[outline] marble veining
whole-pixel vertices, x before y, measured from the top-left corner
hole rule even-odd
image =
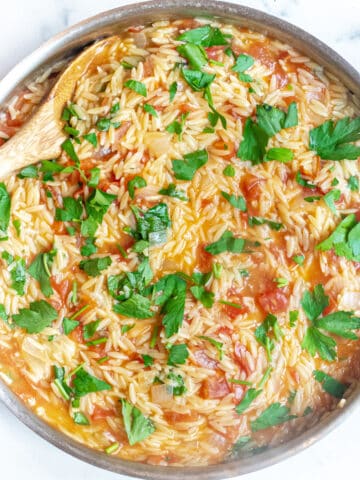
[[[70,25],[101,11],[123,5],[125,0],[2,0],[1,7],[2,25],[0,31],[0,79],[20,60],[43,42]],[[1,478],[8,480],[17,480],[25,478],[29,480],[125,480],[125,477],[114,475],[78,461],[51,446],[27,429],[0,404],[0,450]],[[299,26],[318,37],[333,48],[344,57],[356,68],[360,71],[360,0],[231,0],[276,15]],[[358,478],[359,474],[358,458],[360,447],[358,428],[360,421],[360,409],[334,432],[310,449],[282,463],[256,473],[241,478],[245,480],[293,480],[316,479],[337,480],[342,477]]]

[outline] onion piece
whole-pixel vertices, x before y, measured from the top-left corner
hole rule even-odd
[[[151,397],[153,402],[159,404],[163,404],[171,402],[173,400],[173,396],[171,388],[164,384],[159,384],[161,385],[153,385],[151,388]]]
[[[171,144],[171,140],[172,136],[169,132],[151,132],[144,135],[144,143],[149,150],[150,153],[156,157],[158,157],[164,154],[169,152]]]
[[[142,31],[138,32],[134,32],[130,33],[130,35],[133,39],[135,44],[138,48],[145,48],[148,42],[148,40],[146,34]]]

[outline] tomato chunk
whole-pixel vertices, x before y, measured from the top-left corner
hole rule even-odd
[[[263,310],[268,313],[277,313],[284,312],[287,308],[289,303],[289,299],[287,295],[281,290],[276,288],[276,289],[266,292],[262,294],[258,295],[257,300]]]
[[[230,389],[228,383],[223,375],[213,376],[208,378],[203,381],[201,389],[200,394],[202,398],[211,399],[220,399],[226,397],[230,393]]]

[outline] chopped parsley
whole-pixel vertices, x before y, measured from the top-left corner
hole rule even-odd
[[[225,167],[223,171],[224,176],[230,177],[234,177],[235,175],[235,168],[231,165],[229,165]]]
[[[253,80],[251,76],[247,74],[243,73],[252,66],[253,66],[254,62],[254,58],[252,56],[244,54],[240,54],[236,59],[234,66],[233,65],[232,70],[238,73],[239,79],[244,82],[252,82]]]
[[[111,265],[112,261],[110,256],[106,256],[108,257],[94,258],[80,261],[79,267],[82,270],[88,275],[94,277],[100,275],[103,270],[105,270]]]
[[[177,333],[182,325],[184,314],[186,294],[186,282],[179,276],[175,274],[170,274],[161,278],[154,286],[154,294],[159,294],[155,298],[155,305],[161,306],[160,313],[164,315],[162,319],[162,323],[165,329],[165,336],[168,338]]]
[[[149,113],[150,115],[155,117],[158,118],[158,114],[154,107],[152,105],[148,104],[144,104],[143,108],[145,112]]]
[[[148,367],[149,366],[153,365],[154,361],[154,358],[149,355],[146,354],[142,354],[141,356],[143,360],[144,364],[144,366]]]
[[[298,124],[297,107],[295,101],[289,105],[287,113],[275,107],[265,104],[257,106],[257,123],[250,118],[246,120],[243,134],[243,138],[240,144],[237,156],[243,160],[249,160],[254,165],[261,163],[268,160],[288,161],[292,159],[293,153],[287,149],[270,149],[268,153],[271,157],[266,158],[265,154],[269,138],[273,136],[281,130],[285,128],[289,128]]]
[[[81,412],[74,412],[73,419],[76,424],[85,426],[90,425],[90,423],[87,417]]]
[[[298,171],[295,176],[295,179],[297,183],[301,186],[305,188],[312,189],[316,189],[316,185],[309,182],[309,181],[302,177],[300,171]]]
[[[357,176],[353,176],[353,175],[348,178],[348,186],[351,191],[355,191],[355,192],[359,191],[359,179]]]
[[[20,295],[24,295],[25,291],[26,275],[26,265],[24,260],[18,257],[14,257],[7,252],[2,252],[2,258],[8,262],[11,280],[12,280],[11,287]]]
[[[323,196],[324,201],[331,211],[332,213],[336,215],[337,213],[336,207],[334,202],[338,201],[340,199],[341,191],[337,189],[332,189],[334,190],[331,190]]]
[[[121,399],[122,411],[122,415],[125,429],[128,439],[130,445],[133,445],[144,440],[155,431],[155,427],[152,421],[144,416],[141,411],[125,399]]]
[[[290,327],[294,327],[295,326],[299,316],[299,312],[298,310],[294,310],[289,312],[289,323]]]
[[[237,209],[238,209],[243,212],[247,211],[246,202],[243,196],[235,196],[223,191],[221,191],[221,195],[230,203],[230,205]]]
[[[244,250],[246,241],[241,238],[236,238],[231,231],[227,230],[222,235],[219,240],[206,246],[204,250],[213,255],[216,255],[225,252],[238,253],[242,253]]]
[[[296,415],[290,415],[290,409],[286,406],[282,405],[278,402],[272,404],[261,413],[259,417],[255,420],[250,422],[252,431],[255,432],[266,429],[270,427],[275,426],[296,418]]]
[[[93,392],[97,392],[106,390],[110,390],[113,388],[109,384],[104,381],[97,378],[88,373],[83,367],[78,368],[72,381],[73,385],[74,393],[75,397],[81,397]]]
[[[23,179],[26,178],[37,178],[38,176],[38,170],[36,166],[34,165],[30,165],[26,167],[25,167],[17,174],[17,178]]]
[[[211,108],[211,112],[208,113],[208,119],[210,123],[211,127],[215,127],[220,119],[221,126],[225,129],[227,129],[227,122],[224,116],[219,113],[210,103],[209,105],[210,110]]]
[[[288,148],[280,147],[276,148],[270,148],[266,153],[264,159],[264,161],[278,161],[282,163],[286,163],[292,161],[294,157],[294,155],[293,151]]]
[[[219,28],[208,25],[203,26],[189,30],[181,34],[176,40],[181,41],[187,42],[207,48],[212,46],[229,45],[225,35],[224,35]]]
[[[294,262],[301,266],[302,265],[303,265],[305,259],[304,255],[296,255],[292,258]]]
[[[175,96],[176,95],[178,86],[176,81],[172,83],[169,88],[169,99],[170,103],[174,100]]]
[[[328,361],[332,361],[336,359],[337,355],[336,350],[336,341],[331,337],[321,332],[321,330],[349,339],[354,340],[358,338],[353,331],[360,328],[360,318],[354,316],[353,312],[339,311],[320,317],[323,311],[329,304],[329,298],[325,293],[323,288],[320,284],[314,287],[313,292],[309,291],[304,292],[301,302],[302,307],[311,324],[308,328],[303,339],[301,346],[313,356],[318,353],[321,358]]]
[[[177,47],[177,50],[181,56],[185,57],[188,61],[191,67],[195,69],[195,70],[199,70],[208,63],[208,58],[205,49],[200,45],[195,44],[191,43],[185,43]]]
[[[181,190],[177,190],[175,185],[176,184],[173,183],[169,184],[167,188],[164,188],[158,191],[159,194],[167,196],[174,198],[176,198],[183,201],[188,201],[188,198],[187,198],[185,193]]]
[[[12,317],[13,322],[18,326],[26,330],[26,332],[31,334],[35,333],[39,333],[47,327],[51,325],[53,321],[57,318],[57,312],[49,303],[44,300],[39,301],[31,302],[29,308],[20,309],[18,314],[14,314]]]
[[[83,206],[81,198],[75,199],[72,197],[63,197],[63,209],[57,208],[56,207],[55,218],[56,221],[79,221],[83,213]]]
[[[7,240],[7,230],[9,225],[10,215],[10,210],[11,202],[9,194],[7,191],[5,184],[1,182],[0,185],[0,241]]]
[[[145,211],[141,210],[135,206],[130,206],[133,212],[136,220],[137,225],[136,230],[133,234],[137,240],[144,240],[149,241],[150,245],[160,244],[166,242],[167,236],[167,230],[171,225],[168,210],[168,206],[164,203],[160,203]]]
[[[97,138],[97,136],[95,132],[91,132],[93,133],[85,134],[84,133],[83,138],[88,142],[95,147],[97,147],[98,143]]]
[[[101,171],[100,168],[96,167],[93,167],[95,168],[90,169],[90,177],[87,183],[89,187],[96,188],[98,184],[99,184]]]
[[[63,326],[63,330],[65,335],[69,335],[79,324],[80,322],[76,320],[74,320],[70,318],[64,317],[62,325]]]
[[[220,362],[223,358],[223,348],[224,344],[223,343],[216,340],[211,337],[207,336],[199,336],[200,339],[205,340],[207,341],[217,349],[219,356],[219,357]]]
[[[91,237],[87,237],[89,238],[85,238],[85,243],[80,249],[80,251],[81,255],[86,256],[90,256],[95,253],[97,252],[97,248],[95,244],[95,238]]]
[[[265,348],[269,362],[271,359],[271,354],[275,347],[274,341],[269,335],[270,332],[278,342],[283,335],[283,333],[278,323],[277,317],[271,314],[268,314],[263,322],[260,326],[256,328],[255,333],[255,337],[258,342]]]
[[[254,217],[249,217],[248,220],[249,226],[253,227],[255,225],[262,225],[266,224],[267,225],[273,230],[278,231],[282,228],[283,228],[283,224],[275,221],[260,217],[258,217],[252,216]]]
[[[147,183],[144,178],[143,178],[139,176],[135,176],[134,178],[129,181],[127,186],[128,188],[129,195],[131,199],[134,199],[135,193],[135,188],[142,188],[148,185],[147,184]]]
[[[350,214],[343,219],[336,228],[331,235],[316,246],[316,249],[320,251],[327,251],[333,249],[338,256],[342,256],[348,259],[356,262],[360,262],[360,222],[357,221],[355,214]]]
[[[189,355],[188,349],[186,344],[178,344],[170,346],[169,351],[169,355],[168,359],[167,364],[171,366],[175,366],[181,364],[185,364],[187,359]]]
[[[49,297],[53,294],[53,290],[50,283],[51,269],[54,258],[56,254],[56,250],[51,250],[51,251],[39,254],[35,258],[31,264],[28,269],[28,273],[35,279],[39,282],[41,290],[45,297]]]
[[[336,398],[340,399],[343,398],[344,394],[348,387],[348,385],[345,385],[329,375],[324,372],[318,370],[314,370],[313,375],[316,380],[321,383],[323,390]]]
[[[208,159],[208,154],[206,150],[200,150],[184,155],[183,160],[172,160],[172,165],[174,173],[176,179],[181,180],[192,180],[197,170],[207,163]]]
[[[141,82],[136,80],[130,79],[124,83],[124,87],[126,87],[132,90],[142,96],[146,97],[147,95],[147,90],[145,84],[144,84]]]
[[[334,123],[334,120],[327,120],[321,125],[311,130],[310,129],[309,142],[309,148],[317,153],[322,159],[329,160],[342,160],[346,159],[351,160],[356,160],[360,155],[360,147],[350,142],[357,142],[360,138],[360,116],[352,120],[348,117],[346,117]]]

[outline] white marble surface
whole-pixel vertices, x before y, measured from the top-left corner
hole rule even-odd
[[[70,25],[101,11],[118,6],[126,2],[119,0],[2,0],[1,5],[2,25],[0,31],[0,79],[4,76],[11,67],[45,40]],[[31,432],[10,414],[4,407],[0,404],[0,452],[1,478],[8,480],[17,480],[25,478],[29,480],[95,480],[126,479],[78,461],[51,446]],[[317,36],[336,50],[356,67],[360,71],[360,0],[242,0],[240,3],[257,8],[284,18]],[[292,478],[290,480],[319,479],[334,480],[346,475],[352,479],[359,478],[359,463],[360,439],[358,426],[360,425],[360,408],[356,413],[339,428],[317,444],[304,452],[266,470],[245,476],[243,480],[279,480]]]

